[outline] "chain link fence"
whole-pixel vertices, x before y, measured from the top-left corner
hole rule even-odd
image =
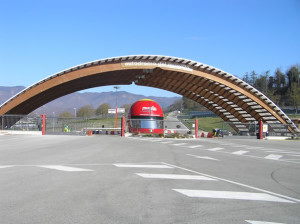
[[[23,131],[41,131],[42,129],[42,119],[40,116],[20,115],[0,115],[0,129],[3,130]]]
[[[115,125],[115,118],[67,118],[54,117],[46,116],[46,124],[45,128],[46,134],[55,134],[86,135],[87,131],[90,130],[95,134],[99,134],[111,131],[120,131],[121,127],[121,119],[117,118],[117,129]],[[168,119],[158,121],[133,119],[126,121],[126,132],[129,132],[128,125],[129,123],[138,129],[143,129],[145,125],[153,129],[159,128],[163,128],[165,134],[171,134],[178,133],[182,135],[187,134],[193,134],[195,129],[195,119],[182,119],[179,121],[166,120]],[[258,122],[246,123],[216,121],[208,127],[204,127],[199,121],[199,131],[213,132],[215,136],[223,137],[226,136],[257,136],[259,127]],[[0,115],[0,130],[5,131],[5,130],[16,131],[42,131],[42,119],[40,116],[22,115]],[[289,130],[289,125],[278,124],[274,123],[269,123],[267,126],[267,132],[265,132],[265,136],[281,136],[290,137],[293,135]],[[297,132],[296,136],[300,136]]]
[[[98,134],[103,132],[116,130],[120,130],[121,124],[121,119],[117,118],[117,129],[115,126],[115,118],[71,118],[51,117],[46,117],[46,125],[45,130],[46,134],[64,134],[81,135],[85,135],[89,129],[90,130],[95,134]]]

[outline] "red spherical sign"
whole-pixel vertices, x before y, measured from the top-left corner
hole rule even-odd
[[[147,99],[143,99],[134,103],[131,107],[129,111],[128,116],[130,118],[137,116],[148,116],[163,117],[163,112],[159,104],[156,102],[152,100]]]
[[[158,133],[163,134],[163,112],[159,104],[156,102],[152,100],[148,99],[144,99],[136,102],[132,105],[128,113],[129,125],[129,131],[133,133]]]

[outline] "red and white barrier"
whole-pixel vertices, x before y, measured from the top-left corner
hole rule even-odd
[[[214,138],[214,134],[213,133],[205,132],[201,132],[199,135],[199,137],[208,138]]]
[[[109,135],[119,135],[122,133],[119,131],[106,131],[106,133],[104,134]]]

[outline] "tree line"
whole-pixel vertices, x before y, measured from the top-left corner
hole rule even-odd
[[[258,73],[254,71],[248,72],[244,75],[243,80],[257,89],[267,96],[271,100],[280,107],[284,107],[291,106],[295,109],[295,113],[298,113],[298,108],[300,105],[300,72],[299,65],[295,65],[288,69],[285,74],[279,67],[272,76],[268,70],[262,74],[258,74]]]
[[[108,115],[108,109],[112,108],[111,107],[109,103],[104,103],[100,105],[95,109],[93,106],[94,105],[86,105],[79,108],[76,113],[76,117],[86,118],[91,117],[107,117]],[[75,117],[75,115],[69,112],[63,112],[59,114],[59,117]],[[125,113],[127,114],[131,106],[130,104],[125,104],[121,106],[121,108],[125,108]]]
[[[249,74],[248,72],[244,75],[242,79],[246,82],[254,87],[264,94],[271,100],[280,107],[284,107],[291,106],[295,109],[295,113],[298,113],[298,108],[300,105],[300,70],[298,65],[293,66],[284,73],[278,68],[272,76],[268,70],[262,74],[259,74],[253,70]],[[177,110],[186,112],[193,111],[208,111],[205,107],[194,101],[186,98],[182,96],[182,99],[178,100],[163,111],[168,112]]]

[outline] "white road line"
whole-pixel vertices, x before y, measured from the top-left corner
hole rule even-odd
[[[285,224],[287,223],[283,223],[271,222],[259,221],[245,220],[247,222],[251,224]]]
[[[297,156],[300,156],[300,154],[296,152],[287,151],[283,151],[279,153],[283,154],[287,154],[295,156],[293,155]]]
[[[243,148],[248,146],[244,145],[233,145],[230,147],[237,147],[235,148],[239,147],[243,147]]]
[[[249,152],[250,151],[246,151],[240,150],[241,151],[236,151],[231,154],[239,155],[243,155]]]
[[[84,169],[80,168],[72,167],[57,165],[40,165],[36,167],[40,167],[45,168],[58,170],[63,171],[71,172],[86,171],[94,171],[89,169]]]
[[[0,166],[0,169],[8,168],[13,167],[15,166],[9,165],[3,165],[5,166]]]
[[[218,151],[223,149],[225,148],[221,148],[218,147],[214,148],[207,149],[205,150],[212,151]]]
[[[300,202],[300,199],[298,199],[283,195],[269,191],[259,188],[244,184],[226,179],[202,173],[189,169],[183,167],[177,166],[163,162],[161,162],[161,163],[171,167],[183,170],[196,174],[201,175],[215,179],[229,183],[239,186],[245,187],[250,189],[262,192],[273,195],[279,197],[287,199],[298,203]]]
[[[186,145],[188,143],[175,143],[177,144],[173,144],[171,145],[177,146]]]
[[[123,168],[155,168],[168,169],[172,169],[173,167],[165,165],[148,165],[132,164],[114,164],[115,166]]]
[[[174,141],[164,141],[163,143],[163,141],[159,143],[164,144],[174,143],[172,142]]]
[[[137,173],[135,174],[145,178],[163,179],[167,179],[182,180],[202,180],[215,181],[217,180],[208,177],[196,175],[185,175],[167,174],[157,174],[141,173]]]
[[[284,154],[285,152],[284,151],[274,150],[268,150],[263,152],[272,153],[279,153]]]
[[[225,199],[246,200],[262,201],[277,202],[292,203],[296,203],[282,198],[277,197],[264,193],[257,193],[241,192],[223,191],[219,191],[199,190],[177,189],[173,189],[173,190],[185,195],[189,197],[211,198]]]
[[[203,145],[194,145],[192,146],[187,147],[189,148],[196,148],[203,147]]]
[[[220,143],[218,144],[228,146],[233,145],[233,143]]]
[[[281,155],[271,154],[263,158],[273,160],[278,160],[282,157],[284,156]]]
[[[259,147],[251,146],[253,147],[248,147],[245,149],[261,149],[261,150],[265,148],[263,147]]]
[[[186,154],[186,155],[201,159],[213,160],[218,161],[220,160],[211,157],[203,156],[194,155],[190,154]]]

